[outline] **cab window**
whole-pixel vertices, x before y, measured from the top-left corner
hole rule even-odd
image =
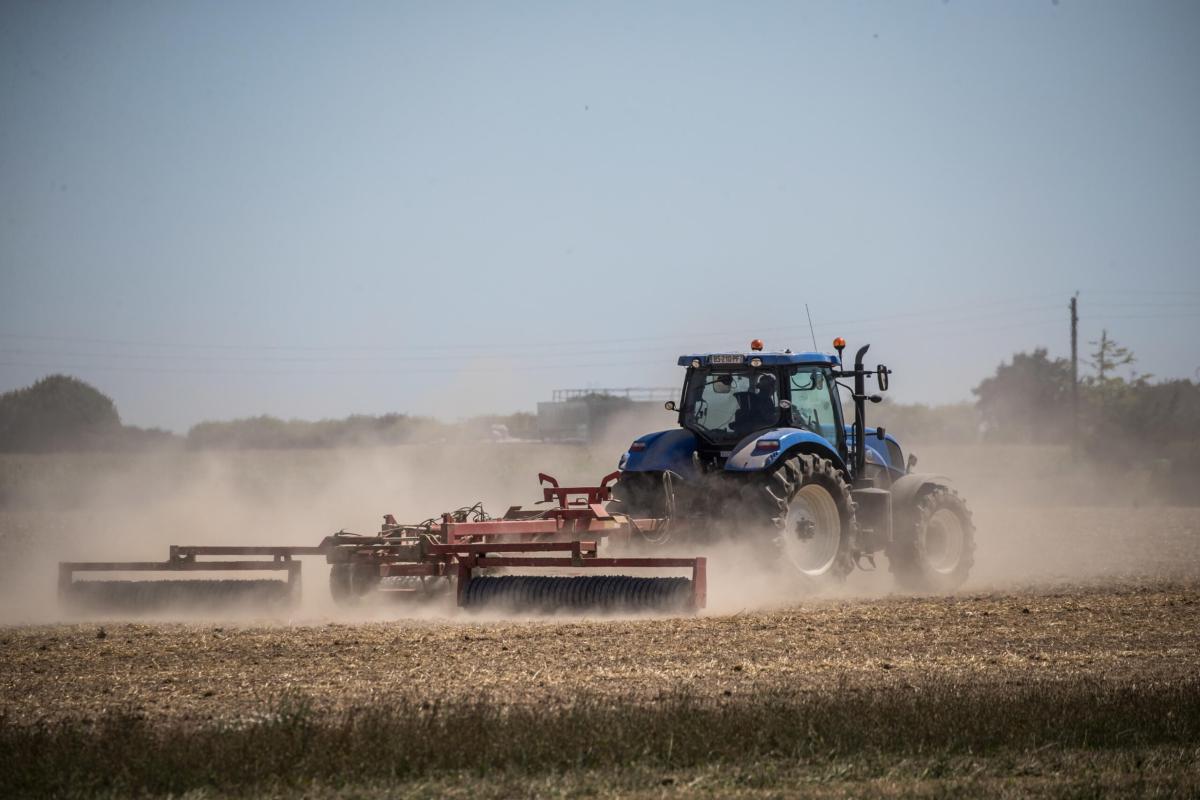
[[[839,442],[840,421],[835,409],[835,397],[832,383],[828,370],[822,367],[795,367],[791,373],[789,382],[792,424],[820,435],[835,444]]]

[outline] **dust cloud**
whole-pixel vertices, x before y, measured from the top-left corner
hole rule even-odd
[[[593,484],[612,471],[626,443],[597,446],[520,443],[436,444],[335,450],[203,451],[68,454],[2,457],[3,493],[0,497],[0,623],[39,623],[66,619],[55,598],[58,560],[164,560],[169,544],[241,544],[313,545],[339,529],[372,534],[387,512],[413,523],[481,500],[492,515],[540,500],[537,472],[556,474],[564,484]],[[1115,580],[1183,580],[1200,576],[1200,509],[1158,505],[1147,476],[1114,474],[1080,467],[1060,448],[1022,446],[957,446],[918,449],[921,470],[949,475],[974,512],[977,535],[974,570],[962,592],[982,592],[1012,587]],[[820,597],[848,598],[885,595],[896,591],[881,553],[874,572],[855,572],[844,584],[817,592],[731,535],[726,541],[701,547],[674,541],[663,554],[708,556],[709,614],[792,605]],[[354,620],[438,617],[454,612],[447,602],[418,606],[377,605],[348,611],[334,609],[326,587],[328,568],[320,557],[304,559],[304,599],[291,620]]]

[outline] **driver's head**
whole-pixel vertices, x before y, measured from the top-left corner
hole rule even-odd
[[[776,388],[776,380],[775,376],[769,373],[764,373],[757,378],[756,385],[756,391],[761,394],[768,395],[774,395]]]

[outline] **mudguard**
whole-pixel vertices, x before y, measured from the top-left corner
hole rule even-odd
[[[695,477],[695,468],[692,457],[696,449],[696,437],[685,429],[677,428],[644,435],[635,440],[635,445],[640,443],[645,445],[644,449],[638,450],[631,449],[622,456],[619,467],[622,471],[639,472],[658,472],[670,470],[686,478]]]
[[[931,473],[909,473],[895,480],[891,487],[893,508],[898,509],[911,505],[922,488],[929,485],[935,485],[950,486],[950,480],[947,476]]]
[[[841,457],[825,438],[806,430],[791,427],[777,429],[761,434],[753,434],[739,442],[725,464],[725,470],[735,472],[752,472],[767,469],[790,451],[800,447],[810,452],[816,452],[832,461],[839,469],[844,470],[845,465]],[[778,441],[778,447],[771,445],[769,449],[763,447],[761,443]]]

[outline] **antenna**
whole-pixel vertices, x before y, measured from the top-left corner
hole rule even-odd
[[[805,304],[806,316],[807,316],[810,329],[810,335],[812,336],[813,348],[814,352],[818,351],[811,315],[808,304]]]

